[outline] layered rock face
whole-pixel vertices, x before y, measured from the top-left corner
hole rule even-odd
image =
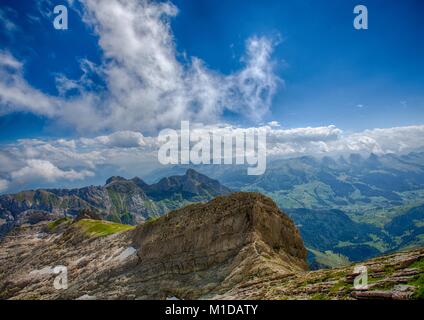
[[[278,209],[271,199],[255,193],[236,193],[229,196],[219,197],[206,204],[195,204],[173,212],[161,218],[147,222],[132,230],[108,234],[107,230],[121,230],[119,226],[108,222],[92,220],[65,221],[47,225],[42,223],[35,226],[23,227],[4,238],[0,246],[0,298],[70,299],[85,298],[108,299],[162,299],[172,296],[184,299],[215,298],[248,281],[260,280],[264,276],[286,275],[301,272],[306,269],[306,251],[298,231],[290,219]],[[48,271],[57,264],[68,267],[69,289],[57,290],[52,286],[55,275]]]
[[[173,212],[154,222],[139,226],[134,234],[134,243],[138,249],[138,255],[141,261],[138,271],[148,277],[158,277],[155,285],[174,295],[193,298],[224,293],[238,283],[268,274],[284,274],[306,270],[306,251],[298,231],[291,220],[277,208],[271,199],[256,193],[235,193],[227,197],[218,197],[206,204],[195,204]],[[213,293],[208,292],[213,288]]]

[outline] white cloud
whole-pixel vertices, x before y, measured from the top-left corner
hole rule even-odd
[[[4,51],[0,51],[0,66],[3,67],[8,67],[14,70],[20,70],[22,67],[22,63],[18,61],[9,53]]]
[[[72,169],[68,170],[62,170],[57,167],[49,161],[45,160],[32,159],[26,161],[26,166],[18,170],[11,173],[11,177],[14,182],[21,184],[40,181],[54,182],[60,179],[71,180],[82,180],[87,177],[95,175],[94,173],[86,170],[79,171],[79,172]]]
[[[0,26],[9,33],[17,30],[18,28],[15,23],[14,23],[10,17],[11,14],[16,15],[16,12],[10,8],[9,8],[5,6],[4,8],[0,8]]]
[[[343,153],[374,153],[378,154],[393,153],[403,153],[424,147],[424,126],[410,126],[367,130],[356,133],[344,134],[342,130],[334,126],[310,128],[304,128],[271,130],[269,134],[269,140],[268,149],[270,154],[277,156],[294,156],[306,154],[317,155]]]
[[[0,176],[2,192],[8,189],[24,189],[28,186],[43,184],[43,182],[54,183],[59,186],[67,186],[69,181],[80,181],[82,185],[86,184],[84,179],[100,177],[97,181],[101,184],[103,179],[111,175],[136,176],[141,176],[158,167],[157,156],[159,145],[156,136],[147,136],[135,131],[119,131],[112,134],[88,138],[51,140],[29,139],[20,140],[14,143],[0,146]],[[272,127],[268,125],[260,128],[267,130],[267,149],[269,157],[293,157],[307,155],[334,155],[354,153],[402,153],[424,148],[424,126],[414,126],[367,130],[355,133],[345,133],[340,129],[334,126],[285,129],[280,127]],[[192,124],[192,130],[201,131],[209,131],[218,127],[211,125]],[[230,125],[221,125],[219,128],[227,132],[241,129]],[[253,127],[246,130],[256,129]]]
[[[272,40],[262,37],[252,37],[246,41],[246,53],[242,60],[244,67],[239,71],[226,75],[210,70],[203,61],[194,56],[183,63],[179,61],[169,20],[177,15],[178,10],[171,2],[155,2],[148,0],[130,0],[126,1],[112,0],[79,0],[83,8],[84,21],[92,27],[99,38],[99,44],[103,53],[103,63],[97,66],[86,60],[81,60],[82,77],[76,80],[67,78],[64,74],[56,75],[56,82],[60,95],[56,97],[49,96],[32,87],[25,81],[21,64],[13,66],[14,70],[4,67],[7,61],[0,65],[0,112],[27,111],[53,118],[80,131],[127,130],[146,132],[155,132],[160,128],[177,126],[181,120],[190,120],[196,122],[218,123],[226,109],[256,121],[268,112],[273,97],[281,80],[274,73],[274,64],[271,57],[274,44]],[[105,83],[104,88],[93,88],[94,83],[90,79],[93,74],[99,75]],[[77,90],[78,94],[66,95],[70,90]],[[15,59],[9,55],[2,55],[8,60]]]
[[[57,112],[58,102],[54,99],[31,87],[23,78],[22,63],[20,62],[8,52],[0,51],[0,114],[5,113],[19,111],[29,111],[39,115],[54,116]]]
[[[274,129],[270,130],[270,138],[271,142],[274,141],[277,143],[290,142],[288,143],[299,142],[326,141],[336,140],[341,136],[342,130],[333,125],[323,127],[312,127],[289,129]]]
[[[109,147],[128,148],[144,146],[146,144],[144,140],[144,136],[140,132],[126,131],[118,131],[112,134],[104,136],[100,136],[93,139],[82,138],[81,141],[83,144],[90,145],[100,144]]]
[[[170,26],[169,19],[177,15],[178,9],[170,3],[155,3],[148,1],[113,1],[83,0],[86,11],[86,20],[94,27],[100,38],[99,43],[106,57],[113,62],[104,65],[103,70],[108,85],[109,103],[109,126],[118,129],[122,127],[147,131],[178,124],[181,119],[199,122],[210,122],[218,121],[225,108],[244,114],[256,119],[261,117],[268,109],[279,79],[273,73],[271,58],[272,42],[265,38],[252,38],[247,41],[247,51],[245,59],[245,68],[235,74],[223,75],[209,70],[200,59],[194,58],[183,66],[178,60],[172,32]]]
[[[271,121],[267,123],[268,126],[273,127],[281,127],[280,123],[277,121]]]
[[[1,179],[0,180],[0,192],[2,192],[8,189],[9,182],[7,180]]]
[[[406,152],[414,149],[418,149],[424,146],[424,125],[418,125],[416,126],[411,126],[387,128],[367,130],[361,133],[352,134],[346,139],[347,143],[352,150],[357,150],[366,149],[372,152],[379,153],[393,153]]]

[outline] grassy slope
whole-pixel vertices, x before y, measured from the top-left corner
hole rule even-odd
[[[115,223],[101,220],[96,220],[84,219],[75,223],[74,225],[82,230],[86,234],[92,237],[99,237],[106,236],[117,233],[134,229],[135,227],[133,226]]]

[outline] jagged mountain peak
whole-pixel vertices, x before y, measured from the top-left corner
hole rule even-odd
[[[75,219],[75,221],[77,221],[85,219],[97,220],[101,220],[101,218],[98,213],[94,210],[89,208],[85,208],[80,211]]]
[[[113,176],[111,177],[110,178],[106,180],[106,185],[108,185],[115,182],[124,182],[128,180],[120,176]]]
[[[174,176],[166,178],[155,184],[149,185],[139,178],[128,179],[118,176],[109,177],[104,186],[95,186],[73,189],[43,189],[21,192],[14,194],[0,196],[0,237],[6,233],[14,226],[20,223],[19,217],[27,212],[32,216],[29,211],[34,211],[47,213],[38,216],[48,219],[62,215],[76,216],[80,210],[88,208],[96,211],[104,219],[127,224],[137,224],[151,217],[162,215],[170,211],[193,202],[207,201],[218,195],[230,193],[229,189],[223,186],[216,180],[211,179],[193,170],[189,170],[182,176]]]
[[[212,179],[203,174],[202,174],[197,171],[193,169],[187,169],[187,170],[184,176],[189,177],[187,178],[198,179]]]
[[[192,169],[188,169],[184,175],[179,175],[163,178],[157,183],[151,185],[145,190],[146,194],[158,200],[168,198],[173,194],[177,194],[190,199],[198,198],[199,200],[203,198],[204,199],[210,198],[218,195],[230,193],[230,189],[223,186],[216,180],[210,178]]]
[[[136,185],[142,189],[143,189],[149,186],[145,181],[138,177],[134,177],[131,181],[136,184]]]

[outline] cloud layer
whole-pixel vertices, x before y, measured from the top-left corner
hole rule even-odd
[[[23,189],[30,186],[67,185],[71,182],[79,182],[84,185],[86,180],[107,175],[141,176],[158,167],[157,154],[160,145],[156,136],[146,136],[139,132],[131,131],[119,131],[112,134],[89,138],[45,140],[32,139],[20,140],[16,143],[0,146],[0,192]],[[268,125],[261,128],[267,131],[267,148],[269,157],[291,157],[307,155],[319,156],[355,153],[374,153],[378,154],[393,153],[403,153],[424,148],[424,126],[414,126],[367,130],[357,133],[345,133],[340,129],[334,126],[287,129],[276,127],[274,122],[272,126]],[[197,131],[209,131],[217,127],[193,125],[192,130]],[[221,130],[234,131],[241,129],[233,126],[220,126]],[[253,130],[258,128],[251,127],[243,130]],[[93,180],[99,183],[104,182],[100,180]]]

